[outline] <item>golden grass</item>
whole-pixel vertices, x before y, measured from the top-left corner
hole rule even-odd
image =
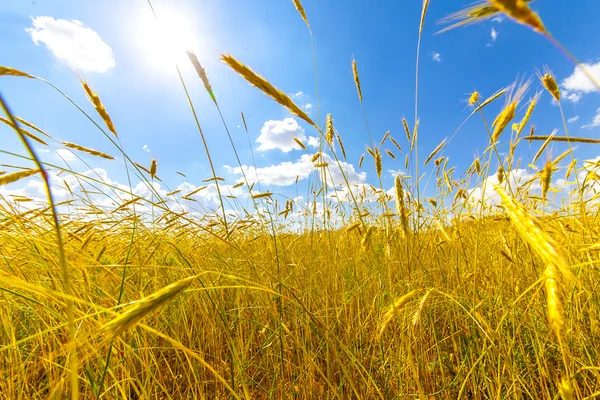
[[[0,66],[0,76],[4,75],[7,76],[13,76],[29,78],[35,78],[35,77],[31,75],[16,69],[3,66]]]
[[[110,160],[114,160],[114,157],[102,152],[72,143],[68,142],[61,142],[62,145],[68,148],[80,151],[98,157]]]
[[[22,128],[20,128],[20,130],[24,135],[33,140],[45,146],[49,145],[45,142],[45,141],[34,134]],[[0,117],[0,122],[1,122],[11,127],[13,127],[13,125],[10,121],[3,117]]]
[[[40,172],[40,170],[34,169],[29,169],[27,170],[19,171],[11,173],[7,173],[0,175],[0,186],[5,185],[16,182],[20,180],[31,176],[35,174]]]
[[[311,125],[318,129],[316,125],[308,115],[290,99],[290,97],[274,87],[271,83],[261,76],[257,74],[248,67],[240,62],[232,56],[228,54],[221,56],[221,60],[231,67],[235,71],[239,74],[251,84],[259,89],[264,93],[296,115]]]
[[[333,124],[331,114],[327,114],[326,119],[326,133],[325,137],[327,141],[330,145],[333,145],[334,141],[334,137],[335,133]]]
[[[485,130],[487,106],[504,95],[508,98],[488,131],[493,145],[461,172],[445,149],[455,144],[446,138],[423,160],[418,158],[418,114],[412,130],[402,117],[407,152],[388,130],[380,141],[366,145],[381,183],[378,188],[362,180],[334,181],[328,170],[347,152],[329,114],[322,131],[291,98],[229,54],[222,59],[243,78],[310,125],[325,146],[310,156],[312,173],[305,188],[297,176],[289,198],[251,176],[231,181],[226,177],[181,175],[190,186],[156,188],[158,159],[147,167],[137,163],[123,165],[150,190],[141,198],[128,188],[68,169],[48,164],[52,187],[65,198],[56,204],[58,224],[52,219],[52,208],[29,193],[11,190],[40,172],[39,168],[3,164],[0,173],[0,374],[0,398],[87,398],[93,399],[150,398],[299,398],[371,399],[420,398],[452,399],[543,398],[584,399],[600,394],[599,206],[600,163],[577,162],[572,147],[553,158],[553,142],[600,144],[600,139],[547,135],[519,136],[533,122],[539,91],[524,108],[519,105],[530,83],[510,85],[486,97],[474,90],[468,99],[469,115],[481,114]],[[524,1],[493,1],[477,4],[449,18],[457,26],[484,20],[503,13],[540,31],[544,27]],[[109,130],[116,136],[114,125],[98,95],[83,81],[82,86]],[[15,119],[30,130],[23,134],[43,145],[50,136],[31,122]],[[393,188],[385,187],[384,169],[398,170],[401,158],[394,148],[405,155],[406,174],[396,173]],[[561,100],[556,81],[547,68],[537,84]],[[187,55],[215,104],[213,90],[197,55]],[[223,193],[223,202],[213,209],[204,201],[217,189],[243,188]],[[109,160],[111,155],[64,141],[66,147]],[[564,169],[566,179],[584,176],[583,185],[557,184],[556,175]],[[429,2],[424,0],[417,35],[424,35]],[[363,99],[356,61],[352,62],[353,78],[361,104]],[[0,75],[35,78],[20,71],[1,66]],[[516,149],[534,143],[527,159],[515,159]],[[510,137],[506,154],[496,153],[503,134]],[[303,21],[310,27],[302,3],[292,0]],[[55,232],[59,225],[64,238],[60,246]],[[299,149],[308,150],[300,138],[293,138]],[[528,171],[520,181],[515,168]],[[488,179],[495,172],[499,185]],[[358,168],[363,168],[364,154],[358,160]]]
[[[97,94],[90,88],[86,81],[82,80],[81,83],[89,99],[93,105],[99,115],[105,123],[108,129],[117,137],[116,129],[109,114],[108,113],[104,105]]]

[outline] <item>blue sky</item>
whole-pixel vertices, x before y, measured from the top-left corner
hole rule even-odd
[[[237,164],[219,115],[191,66],[172,43],[166,45],[157,33],[146,0],[88,2],[7,0],[0,5],[0,63],[45,78],[63,90],[99,121],[76,76],[83,76],[99,94],[115,124],[125,150],[133,160],[147,166],[156,157],[165,192],[181,187],[183,192],[202,185],[201,181],[211,177],[202,144],[172,61],[172,53],[180,63],[218,172],[231,185],[241,178],[235,171]],[[154,0],[154,5],[174,36],[184,36],[182,46],[190,46],[204,65],[243,164],[251,167],[252,157],[239,112],[245,113],[262,188],[293,197],[298,194],[290,176],[301,175],[297,190],[302,196],[315,177],[307,160],[316,149],[301,150],[290,141],[292,137],[314,138],[318,133],[244,81],[219,60],[219,54],[229,52],[290,95],[316,121],[318,117],[311,43],[304,23],[290,1],[270,0],[176,1]],[[328,112],[344,142],[354,183],[376,183],[376,175],[369,156],[360,170],[357,165],[368,139],[352,75],[351,60],[357,60],[370,132],[377,144],[387,130],[407,149],[401,118],[405,115],[411,127],[414,123],[415,56],[421,1],[303,1],[314,34],[322,121]],[[532,78],[532,85],[521,106],[540,88],[534,72],[548,65],[569,97],[563,104],[571,135],[597,138],[600,134],[600,98],[595,88],[552,44],[531,30],[505,18],[453,30],[437,35],[439,19],[470,4],[466,1],[431,1],[425,25],[421,50],[419,107],[419,144],[422,161],[441,140],[452,135],[469,113],[464,101],[475,88],[484,98],[519,78]],[[39,126],[59,140],[73,142],[117,156],[118,152],[79,111],[42,82],[1,76],[0,90],[16,114]],[[532,4],[552,34],[600,78],[600,34],[596,28],[600,9],[598,1],[538,0]],[[487,147],[488,140],[480,118],[472,118],[445,149],[444,154],[460,173]],[[564,135],[558,108],[544,92],[531,120],[539,134],[550,134],[556,127]],[[123,163],[82,156],[91,166],[102,169],[110,182],[126,183]],[[396,162],[384,154],[384,188],[393,186],[390,170],[404,171],[404,157],[388,142],[387,147],[398,155]],[[1,150],[25,154],[11,129],[0,125]],[[39,153],[47,162],[62,163],[57,153],[71,157],[56,141],[51,142],[52,151]],[[599,153],[592,145],[578,149],[578,159],[595,158]],[[522,143],[516,155],[528,160],[538,147]],[[505,100],[500,100],[485,109],[487,119],[492,122]],[[68,161],[73,169],[83,172],[90,169],[78,159]],[[25,193],[34,186],[21,181],[10,188]],[[16,164],[15,159],[0,153],[0,164]],[[550,149],[555,156],[567,148],[558,144]]]

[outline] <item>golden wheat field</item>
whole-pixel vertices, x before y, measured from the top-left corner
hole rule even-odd
[[[221,61],[230,74],[247,80],[246,91],[265,93],[264,100],[278,103],[318,136],[318,149],[299,138],[293,139],[318,178],[302,187],[311,201],[305,202],[256,187],[242,166],[228,127],[240,122],[223,120],[223,137],[238,160],[242,176],[239,182],[227,182],[214,171],[220,155],[210,150],[198,118],[205,110],[195,108],[186,88],[189,82],[178,74],[193,115],[208,167],[199,186],[167,192],[156,190],[165,179],[160,158],[144,163],[132,158],[120,143],[123,136],[100,92],[83,77],[74,78],[88,103],[77,103],[50,81],[9,65],[0,67],[0,85],[6,81],[47,86],[58,101],[67,101],[109,146],[107,152],[58,139],[42,126],[11,111],[11,97],[1,96],[3,126],[22,143],[21,153],[1,148],[0,188],[14,187],[26,179],[35,179],[47,195],[42,202],[22,195],[0,194],[0,399],[321,399],[589,399],[600,397],[600,223],[598,219],[600,164],[580,159],[574,149],[600,144],[597,138],[570,135],[563,111],[563,93],[552,71],[542,63],[530,78],[513,81],[485,96],[475,90],[467,96],[465,118],[478,121],[488,145],[467,169],[458,170],[444,152],[454,136],[419,151],[419,112],[402,120],[402,130],[381,134],[364,129],[364,152],[356,166],[374,168],[376,182],[354,190],[347,176],[344,134],[336,129],[335,115],[324,113],[319,120],[273,82],[233,55],[223,51]],[[524,0],[488,0],[452,14],[447,21],[458,26],[476,24],[500,15],[530,34],[523,41],[551,43],[557,55],[580,67],[579,61],[548,32],[543,19]],[[58,145],[89,161],[120,162],[130,184],[126,186],[46,159],[37,149]],[[534,126],[541,97],[555,102],[554,114],[563,121],[560,133],[536,134]],[[216,96],[200,56],[189,50],[185,58],[218,113],[227,101]],[[358,113],[369,100],[360,74],[361,60],[351,60],[346,67],[354,81]],[[416,59],[417,99],[420,43],[431,2],[424,0],[414,28]],[[307,30],[302,40],[312,42],[311,9],[294,0],[288,5]],[[211,189],[220,206],[212,210],[194,208],[195,194]],[[396,174],[391,189],[381,182],[391,161],[404,165],[408,174]],[[233,212],[224,204],[238,204],[234,195],[223,189],[226,183],[246,194],[247,201]],[[516,149],[531,146],[530,159],[515,156]],[[131,188],[139,183],[147,188],[147,195],[137,195]],[[336,201],[329,193],[344,190],[346,202]],[[337,190],[326,176],[341,176]],[[600,86],[592,74],[587,74],[596,91]],[[565,152],[549,152],[558,142]],[[532,174],[517,173],[528,164]],[[557,187],[558,178],[571,184]],[[490,192],[494,202],[480,194]]]

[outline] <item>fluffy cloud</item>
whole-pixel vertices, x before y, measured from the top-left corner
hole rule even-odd
[[[562,81],[561,85],[560,85],[563,91],[563,96],[572,102],[578,102],[581,98],[583,94],[599,91],[595,85],[584,72],[583,67],[587,72],[593,76],[596,81],[600,81],[600,62],[593,64],[589,64],[585,63],[575,68],[574,72],[568,77]]]
[[[481,205],[482,200],[488,207],[501,204],[500,198],[494,188],[494,184],[499,184],[498,174],[496,173],[487,178],[485,185],[485,192],[483,189],[483,183],[468,191],[468,203],[472,206],[477,207]],[[535,179],[533,174],[524,169],[516,169],[506,174],[502,184],[505,190],[509,191],[518,192],[524,190],[525,194],[540,188],[539,180]]]
[[[589,128],[596,127],[600,126],[600,108],[598,108],[596,114],[593,118],[591,122],[582,126],[582,128]]]
[[[572,123],[577,121],[580,118],[579,115],[577,115],[568,119],[568,123]]]
[[[60,158],[66,161],[73,161],[77,160],[77,158],[75,154],[69,150],[65,149],[59,149],[55,151],[57,152],[57,153]]]
[[[284,152],[288,152],[294,150],[299,150],[300,146],[292,139],[297,138],[300,140],[305,140],[305,130],[299,125],[295,119],[289,117],[282,120],[270,120],[265,122],[261,130],[261,133],[256,142],[260,143],[258,149],[262,151],[275,149],[279,149]]]
[[[400,177],[406,176],[406,173],[400,170],[401,169],[395,170],[391,169],[387,171],[389,172],[391,177],[394,178],[399,175]]]
[[[39,16],[32,19],[32,27],[25,30],[31,35],[34,44],[44,43],[57,58],[65,62],[75,69],[84,72],[93,72],[104,73],[115,66],[112,50],[94,30],[86,27],[78,20],[69,21],[46,16]]]
[[[443,60],[440,53],[434,52],[432,54],[432,60],[436,62],[441,62]]]
[[[308,145],[311,147],[318,148],[319,146],[319,141],[318,137],[310,136],[308,138]]]
[[[249,183],[258,182],[269,185],[282,186],[288,186],[295,183],[296,179],[301,180],[308,178],[314,169],[314,163],[311,161],[312,155],[308,154],[303,154],[297,161],[293,162],[286,161],[279,164],[265,167],[255,168],[251,166],[242,165],[242,169],[238,167],[223,166],[232,174],[241,175],[243,170]],[[330,185],[338,185],[345,182],[339,167],[335,161],[328,154],[323,154],[321,159],[329,165],[326,175]],[[342,168],[350,184],[356,184],[366,182],[366,173],[362,172],[358,173],[353,165],[345,162],[340,162]]]

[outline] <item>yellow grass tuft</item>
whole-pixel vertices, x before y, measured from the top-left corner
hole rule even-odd
[[[345,148],[340,135],[338,134],[336,134],[336,137],[342,153],[344,160],[346,160],[346,153]]]
[[[352,60],[352,68],[354,81],[357,89],[359,100],[362,104],[363,98],[362,93],[359,76],[358,73],[356,60]]]
[[[150,176],[154,179],[156,177],[157,167],[157,163],[156,159],[153,159],[150,166],[149,171]]]
[[[403,151],[401,146],[399,144],[393,137],[390,137],[390,141],[395,145],[397,149],[401,152]]]
[[[538,77],[546,90],[551,94],[554,99],[558,102],[560,101],[560,90],[554,76],[550,70],[545,66],[543,75],[538,72]]]
[[[47,146],[48,144],[44,140],[40,138],[36,135],[22,128],[19,128],[20,132],[31,139],[43,145]],[[0,122],[2,122],[7,125],[14,128],[12,122],[3,117],[0,117]]]
[[[390,131],[386,131],[386,132],[383,137],[381,141],[380,142],[379,147],[382,147],[383,146],[385,142],[388,138],[390,134]]]
[[[98,157],[110,160],[114,160],[114,157],[102,152],[72,143],[68,142],[61,142],[62,145],[68,148],[80,151]]]
[[[561,329],[564,324],[564,319],[562,315],[561,304],[559,293],[559,278],[556,272],[560,273],[563,282],[567,283],[572,282],[573,278],[571,270],[563,257],[556,249],[556,244],[535,218],[528,213],[522,205],[517,202],[503,190],[501,186],[495,185],[495,190],[500,196],[503,205],[514,226],[522,237],[531,247],[546,266],[545,273],[545,280],[547,300],[548,316],[550,325],[559,338],[561,334]]]
[[[425,18],[429,4],[430,0],[423,0],[423,2],[421,16],[419,28],[419,36],[422,36],[423,27],[424,27]]]
[[[278,103],[284,106],[291,112],[308,123],[313,126],[318,130],[319,129],[307,114],[290,99],[291,98],[281,91],[277,89],[269,82],[261,76],[257,74],[248,67],[240,62],[232,56],[227,54],[221,56],[221,60],[231,67],[235,71],[239,74],[251,84],[259,89]]]
[[[292,139],[294,140],[296,144],[298,144],[299,147],[304,150],[307,150],[306,146],[303,144],[301,140],[295,137]]]
[[[334,133],[335,135],[331,114],[327,114],[326,119],[326,138],[327,142],[331,145],[333,145],[334,139]]]
[[[254,199],[258,199],[263,198],[270,197],[274,194],[273,193],[268,191],[263,193],[253,194],[251,197]]]
[[[34,78],[36,77],[26,73],[19,70],[7,67],[1,66],[0,67],[0,76],[13,76],[29,78]]]
[[[431,152],[427,158],[424,163],[424,165],[425,167],[434,156],[442,149],[446,142],[446,139],[445,139],[440,143],[438,145],[435,149]]]
[[[382,161],[381,154],[379,150],[379,148],[376,148],[374,152],[374,159],[376,172],[379,178],[381,178],[382,170],[383,170],[382,165]]]
[[[515,130],[518,137],[519,136],[529,121],[532,113],[536,105],[540,95],[539,91],[530,101],[527,109],[525,114],[523,118],[517,126]]]
[[[504,130],[514,118],[515,118],[518,104],[527,90],[530,83],[529,81],[517,86],[513,85],[510,92],[507,102],[502,111],[498,115],[492,124],[494,128],[491,139],[491,143],[495,144]]]
[[[519,22],[532,28],[536,31],[540,33],[546,34],[547,32],[539,16],[531,10],[526,1],[522,0],[490,0],[488,1],[500,11]]]
[[[20,180],[31,176],[41,171],[37,169],[30,169],[11,173],[7,173],[0,175],[0,186],[1,186],[16,182]]]
[[[480,95],[478,91],[473,91],[470,96],[468,100],[468,102],[469,106],[474,107],[477,103],[478,105],[479,101]]]
[[[380,340],[383,334],[387,328],[394,318],[398,313],[419,291],[415,289],[395,300],[383,317],[379,327],[378,332],[375,338],[376,340]]]
[[[407,139],[410,144],[411,141],[411,133],[409,128],[408,125],[407,121],[405,117],[402,118],[402,122],[406,135]]]
[[[297,10],[306,24],[309,30],[310,30],[310,25],[304,9],[302,3],[299,1],[301,0],[293,0],[293,2]]]
[[[551,183],[553,166],[553,162],[549,159],[546,163],[540,174],[540,182],[542,190],[542,198],[546,201],[547,194]]]
[[[170,301],[183,291],[189,287],[193,281],[197,279],[197,276],[190,276],[167,286],[160,290],[140,300],[128,309],[103,326],[99,331],[100,334],[107,334],[114,339],[133,327],[147,315],[151,312]]]
[[[98,114],[103,120],[110,131],[117,137],[116,129],[113,123],[111,118],[99,97],[89,86],[85,80],[81,80],[82,85],[89,99],[93,105],[96,110]]]
[[[544,142],[540,148],[536,153],[533,158],[531,164],[535,164],[536,162],[543,153],[544,151],[552,140],[555,135],[558,131],[556,128],[547,138]]]

